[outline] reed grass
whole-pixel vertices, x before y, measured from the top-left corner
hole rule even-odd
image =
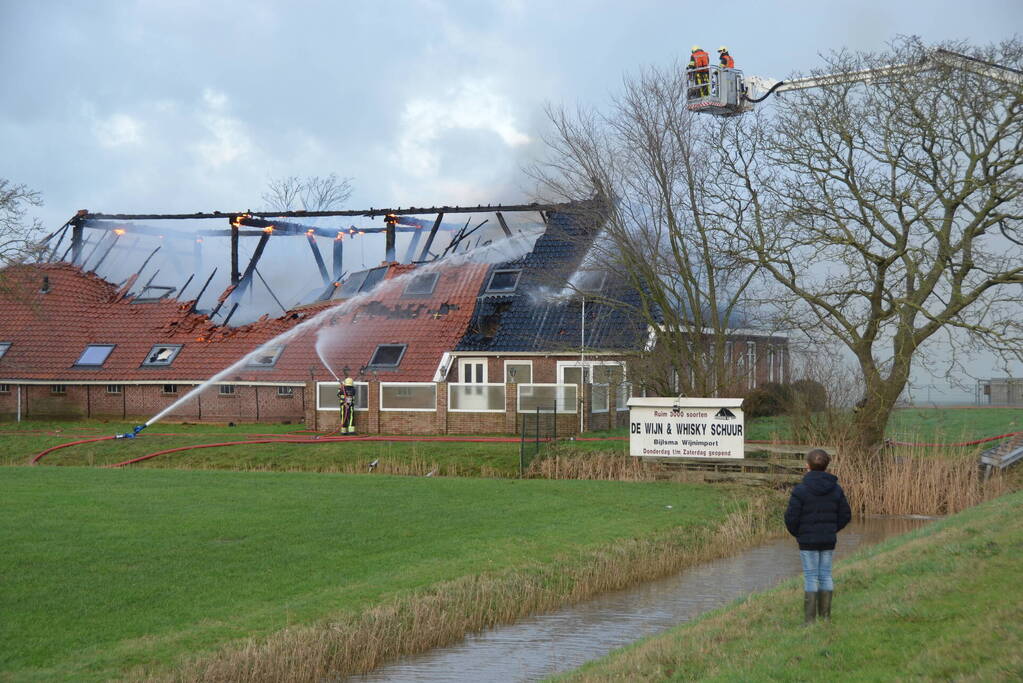
[[[717,527],[677,528],[656,538],[622,540],[598,549],[549,563],[452,580],[396,598],[362,613],[342,615],[316,625],[288,628],[263,639],[254,639],[191,661],[169,675],[137,670],[131,677],[154,680],[219,682],[234,681],[316,681],[366,673],[390,660],[459,641],[464,635],[589,598],[596,594],[655,579],[756,544],[777,533],[781,498],[774,494],[736,505]]]
[[[881,453],[868,457],[857,457],[842,453],[841,448],[830,469],[838,477],[855,515],[944,515],[953,514],[1008,492],[1010,488],[1005,478],[997,473],[986,480],[979,467],[977,450],[948,454],[936,455],[930,450],[918,447],[899,449],[898,453]]]

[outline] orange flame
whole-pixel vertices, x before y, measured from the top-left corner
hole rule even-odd
[[[113,230],[114,233],[119,236],[125,234],[126,230],[118,228]]]

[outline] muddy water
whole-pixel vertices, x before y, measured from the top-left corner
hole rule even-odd
[[[574,668],[643,637],[663,631],[752,592],[769,588],[787,578],[802,575],[796,544],[789,538],[769,543],[730,557],[691,568],[678,575],[598,597],[553,613],[538,616],[472,636],[458,644],[409,657],[353,680],[362,681],[533,681]],[[836,561],[856,549],[921,526],[929,520],[904,518],[878,518],[856,521],[840,533]],[[841,608],[841,584],[836,585],[836,610]]]

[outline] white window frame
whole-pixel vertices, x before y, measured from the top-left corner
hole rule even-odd
[[[67,385],[63,384],[50,384],[50,394],[55,395],[67,395]]]
[[[107,384],[106,387],[106,394],[111,395],[118,395],[123,394],[123,385],[119,384]]]
[[[341,384],[338,382],[316,382],[316,407],[317,411],[326,412],[337,412],[339,409],[339,403],[333,401],[332,405],[324,407],[320,402],[320,386],[330,386],[334,389],[334,393],[340,389]],[[367,405],[365,408],[355,407],[356,412],[369,412],[368,382],[355,381],[354,386],[367,386]]]
[[[452,398],[453,394],[451,387],[471,387],[475,388],[500,387],[503,393],[506,389],[506,385],[502,383],[448,383],[448,412],[475,413],[502,413],[506,412],[505,406],[507,399],[505,394],[505,404],[499,409],[457,409],[452,407]]]
[[[507,384],[508,382],[508,365],[528,365],[530,369],[530,380],[534,379],[533,372],[533,360],[513,360],[505,360],[503,366],[503,376]],[[514,381],[515,384],[523,383],[519,381]],[[532,381],[524,382],[531,385]]]
[[[431,382],[379,382],[380,387],[378,400],[379,404],[379,411],[384,412],[437,412],[437,383]],[[434,408],[384,408],[383,403],[384,388],[390,386],[399,387],[432,386],[434,389]]]
[[[278,398],[292,398],[294,395],[294,387],[290,386],[278,386],[276,394]]]
[[[588,368],[588,383],[592,383],[593,374],[592,369],[597,366],[618,366],[622,368],[622,377],[623,381],[627,381],[626,370],[626,365],[624,361],[585,361],[573,360],[571,361],[556,361],[556,376],[559,381],[558,383],[565,384],[564,379],[564,368],[571,367],[584,367]]]
[[[0,394],[6,394],[11,393],[10,384],[0,384]]]
[[[489,379],[488,376],[488,358],[483,358],[466,357],[458,359],[456,383],[465,384],[487,384]],[[470,364],[475,365],[482,364],[482,381],[478,382],[474,380],[468,382],[464,381],[464,374],[463,367]]]
[[[746,361],[748,377],[748,389],[755,389],[757,385],[756,371],[757,367],[757,344],[753,341],[746,341]]]
[[[233,397],[237,395],[236,390],[236,385],[232,384],[222,384],[218,386],[218,395],[222,397],[227,396]]]

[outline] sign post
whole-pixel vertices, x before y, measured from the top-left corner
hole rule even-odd
[[[691,458],[705,460],[744,459],[744,415],[741,407],[743,399],[717,398],[635,397],[629,400],[630,418],[630,455],[638,457],[679,458]]]

